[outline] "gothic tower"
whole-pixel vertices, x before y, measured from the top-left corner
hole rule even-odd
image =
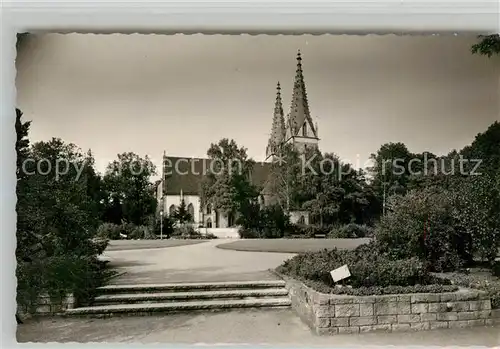
[[[285,141],[288,143],[292,143],[299,151],[305,151],[308,147],[317,148],[319,139],[317,127],[313,122],[310,113],[302,67],[302,57],[299,49],[297,56],[297,65],[290,108],[286,123]]]
[[[273,120],[271,133],[266,150],[266,160],[275,156],[279,154],[280,147],[285,141],[285,133],[286,135],[284,114],[282,104],[280,83],[278,81],[277,88],[277,92],[275,104]]]

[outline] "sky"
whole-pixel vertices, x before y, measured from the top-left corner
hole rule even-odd
[[[32,142],[58,137],[77,145],[84,151],[91,149],[96,159],[96,167],[101,172],[119,153],[132,151],[142,156],[148,155],[158,166],[164,150],[169,156],[204,157],[210,145],[223,138],[232,138],[257,161],[263,161],[272,123],[277,81],[281,83],[285,114],[289,108],[296,66],[296,53],[300,49],[311,114],[318,127],[320,151],[335,153],[342,159],[361,167],[384,142],[404,142],[411,152],[430,151],[439,155],[470,144],[476,135],[500,118],[500,59],[472,55],[469,47],[478,40],[473,36],[346,36],[188,35],[143,35],[45,34],[30,38],[19,49],[16,64],[17,105],[32,124],[29,137]]]

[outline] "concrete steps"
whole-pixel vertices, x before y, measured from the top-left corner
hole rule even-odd
[[[235,299],[264,298],[269,298],[287,296],[288,294],[287,290],[283,288],[268,288],[270,289],[242,290],[227,290],[205,291],[181,292],[155,293],[112,294],[97,296],[94,301],[97,304],[120,304],[125,303],[129,304],[145,302],[161,302],[163,303],[177,301],[202,300],[207,299]]]
[[[182,291],[205,290],[209,290],[222,289],[226,290],[245,289],[261,289],[281,287],[285,287],[285,282],[282,280],[265,280],[263,281],[219,282],[207,283],[181,283],[159,284],[148,284],[126,285],[107,285],[98,289],[99,293],[114,293],[112,294],[121,293],[143,293],[169,291],[178,292]]]
[[[141,285],[109,285],[100,288],[92,306],[68,309],[65,315],[80,315],[105,316],[125,314],[138,315],[146,315],[154,313],[166,313],[201,310],[224,310],[238,308],[285,307],[289,307],[291,303],[283,280],[269,281],[218,282],[210,283],[189,283]]]

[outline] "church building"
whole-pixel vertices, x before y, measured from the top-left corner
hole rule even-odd
[[[201,207],[201,183],[204,176],[211,167],[212,160],[207,158],[192,158],[172,157],[164,155],[162,177],[157,186],[157,193],[158,207],[166,215],[172,215],[183,200],[192,219],[193,226],[208,229],[216,235],[218,230],[231,229],[234,225],[235,217],[215,209],[210,203]],[[271,165],[279,155],[279,150],[283,144],[292,144],[301,152],[312,147],[318,147],[318,128],[311,117],[303,73],[301,52],[297,53],[297,65],[290,108],[286,118],[283,109],[280,85],[278,81],[276,99],[270,137],[266,149],[266,158],[264,162],[256,162],[250,174],[250,182],[261,189],[260,204],[265,205],[269,202],[264,189],[269,181]],[[289,212],[291,222],[308,224],[309,216],[307,212],[299,211]]]

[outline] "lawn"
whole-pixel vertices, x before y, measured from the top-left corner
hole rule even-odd
[[[368,238],[361,238],[357,239],[243,239],[228,243],[217,245],[218,248],[224,249],[241,251],[264,252],[298,253],[307,252],[320,251],[324,249],[331,249],[335,248],[342,249],[353,249],[362,244],[368,243],[371,240]]]

